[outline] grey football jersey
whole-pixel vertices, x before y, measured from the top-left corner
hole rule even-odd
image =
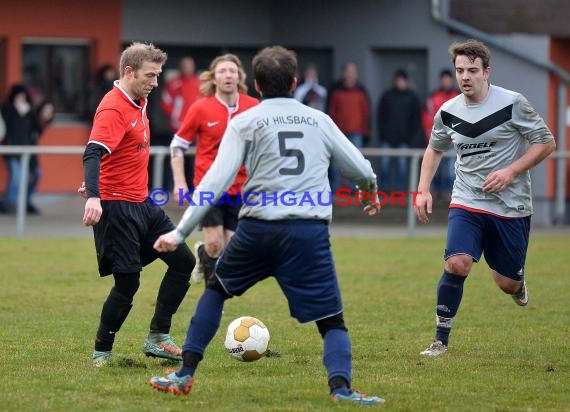
[[[445,151],[454,144],[457,152],[456,169],[456,177],[453,188],[451,203],[488,212],[506,217],[524,217],[532,214],[531,174],[527,171],[517,176],[509,186],[499,193],[486,193],[482,191],[483,182],[491,172],[508,166],[522,156],[528,148],[529,144],[547,144],[553,137],[544,121],[530,105],[522,94],[491,85],[485,100],[477,104],[466,104],[463,94],[461,94],[443,104],[435,117],[429,144],[436,151]]]
[[[327,115],[320,111],[311,108],[291,98],[272,98],[264,100],[258,105],[232,119],[224,135],[216,159],[193,195],[194,202],[198,204],[200,191],[215,193],[217,198],[230,186],[241,164],[245,165],[248,177],[241,192],[245,199],[240,211],[240,217],[250,217],[265,220],[298,219],[315,219],[332,220],[332,204],[328,174],[328,169],[331,162],[337,165],[345,176],[361,187],[367,188],[376,183],[376,177],[370,164]],[[189,207],[177,229],[185,235],[191,232],[205,213],[205,207]]]

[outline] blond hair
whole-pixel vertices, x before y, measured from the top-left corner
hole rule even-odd
[[[199,78],[201,82],[200,87],[200,92],[207,97],[214,95],[216,91],[215,78],[215,70],[217,65],[223,62],[231,62],[235,63],[238,69],[238,92],[243,94],[247,93],[248,88],[245,82],[246,78],[246,74],[240,59],[236,55],[228,53],[217,57],[212,61],[208,70],[201,73]]]
[[[142,67],[143,62],[148,61],[163,65],[167,59],[167,54],[150,43],[134,42],[121,53],[119,68],[120,68],[120,78],[124,77],[125,70],[127,66],[132,68],[135,71]]]

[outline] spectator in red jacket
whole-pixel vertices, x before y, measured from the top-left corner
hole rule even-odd
[[[201,97],[200,88],[200,82],[199,78],[196,74],[196,66],[193,58],[187,56],[181,58],[179,62],[179,74],[166,82],[162,94],[160,105],[163,111],[168,118],[169,134],[162,136],[157,136],[155,142],[161,145],[165,145],[166,141],[162,141],[162,138],[168,136],[168,143],[173,133],[176,133],[181,125],[186,113],[192,104]],[[164,188],[168,190],[173,190],[173,178],[171,168],[166,165],[164,169]],[[189,174],[193,168],[193,159],[189,158],[187,163]]]
[[[428,98],[426,104],[426,108],[423,118],[423,125],[426,137],[426,142],[429,141],[433,125],[434,117],[444,103],[448,100],[456,96],[460,93],[455,86],[455,82],[453,74],[449,69],[444,69],[440,72],[439,81],[439,85],[438,89],[432,92]],[[455,175],[455,158],[443,157],[441,164],[437,171],[433,181],[434,187],[434,192],[445,199],[450,197]]]
[[[167,82],[162,93],[161,103],[161,107],[168,117],[170,130],[175,133],[179,128],[188,108],[201,96],[199,90],[200,82],[198,77],[195,73],[196,69],[194,58],[186,56],[181,59],[179,63],[180,74]]]
[[[363,85],[358,82],[358,69],[355,63],[349,62],[343,66],[341,79],[334,83],[329,92],[327,112],[332,119],[349,140],[358,148],[362,148],[370,138],[370,121],[371,107],[368,93]],[[341,181],[340,171],[333,166],[329,171],[329,176],[332,190],[335,191],[341,186]],[[351,189],[355,188],[348,182],[347,182]]]

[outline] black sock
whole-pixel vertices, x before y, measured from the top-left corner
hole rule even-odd
[[[95,348],[94,346],[95,351],[111,351],[114,343],[115,337],[115,332],[110,329],[106,324],[100,323],[97,332],[95,342]]]
[[[132,307],[132,299],[118,292],[115,287],[113,287],[102,308],[101,317],[99,327],[96,335],[95,346],[95,351],[111,351],[115,337],[115,333],[119,331]]]
[[[338,376],[335,376],[330,379],[328,383],[330,390],[331,394],[332,393],[336,392],[334,391],[343,390],[345,387],[347,391],[348,392],[350,388],[350,383],[346,381],[347,380],[342,377]]]
[[[177,376],[185,376],[189,375],[193,376],[197,367],[199,363],[203,358],[203,356],[195,352],[189,351],[185,351],[183,354],[183,364],[181,368],[177,372]]]
[[[172,317],[177,310],[185,296],[190,286],[189,281],[189,275],[168,269],[162,281],[157,297],[157,301],[154,315],[151,321],[150,328],[151,332],[168,334],[170,330]]]

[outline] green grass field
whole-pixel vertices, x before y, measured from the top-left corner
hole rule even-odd
[[[159,261],[145,269],[132,312],[116,339],[113,366],[96,370],[91,365],[92,344],[101,306],[113,280],[98,278],[92,240],[28,240],[0,239],[1,284],[0,301],[0,364],[1,370],[0,411],[56,410],[61,411],[283,411],[346,410],[355,406],[332,404],[328,398],[325,374],[321,361],[321,340],[314,324],[300,325],[290,318],[286,302],[273,279],[267,280],[242,297],[228,301],[220,329],[197,373],[197,381],[189,397],[177,397],[152,391],[147,379],[175,366],[143,355],[141,350],[153,309],[155,295],[164,267]],[[441,273],[444,239],[332,239],[345,307],[345,318],[352,337],[354,364],[354,387],[386,398],[385,411],[570,411],[570,314],[567,252],[570,238],[532,237],[526,270],[531,299],[528,307],[518,307],[494,285],[485,263],[477,264],[466,284],[463,301],[450,342],[450,350],[442,358],[428,359],[418,356],[433,338],[435,289]],[[271,348],[282,356],[245,364],[231,359],[222,346],[227,323],[241,315],[257,316],[267,324],[272,337]],[[194,285],[174,320],[171,333],[182,344],[187,325],[204,284]]]

